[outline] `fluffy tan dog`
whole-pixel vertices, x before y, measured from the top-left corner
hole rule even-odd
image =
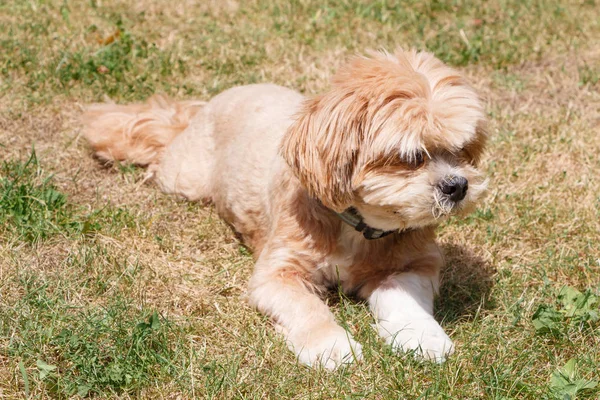
[[[376,320],[376,330],[396,350],[411,350],[425,358],[441,361],[454,350],[452,342],[432,316],[434,294],[438,288],[443,257],[435,241],[435,227],[445,216],[469,211],[485,190],[486,183],[476,168],[487,137],[483,128],[484,112],[478,96],[459,74],[428,53],[398,50],[394,55],[383,53],[353,59],[337,73],[328,92],[309,99],[292,90],[270,84],[234,87],[207,102],[173,102],[157,96],[144,105],[93,105],[85,116],[85,135],[100,158],[107,160],[122,160],[149,166],[156,182],[166,192],[213,202],[221,216],[235,228],[253,250],[257,265],[248,287],[250,303],[275,321],[301,362],[331,369],[361,357],[361,347],[338,323],[320,296],[326,289],[339,285],[346,292],[367,300]]]

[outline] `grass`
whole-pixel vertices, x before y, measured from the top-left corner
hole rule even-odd
[[[11,0],[0,3],[0,366],[0,398],[161,398],[428,399],[599,398],[600,333],[597,297],[600,293],[600,160],[599,118],[600,102],[600,16],[597,1],[517,0],[493,1],[262,1],[217,1],[168,3],[156,0],[130,1]],[[119,102],[141,100],[158,91],[180,98],[207,98],[233,85],[270,81],[313,95],[326,89],[329,78],[347,56],[370,48],[425,47],[466,74],[485,98],[492,137],[484,164],[492,183],[489,196],[470,217],[445,223],[438,232],[447,260],[436,316],[457,343],[457,353],[442,365],[415,362],[409,355],[395,355],[377,338],[366,306],[333,293],[329,301],[339,319],[364,346],[365,362],[333,373],[310,370],[298,364],[268,321],[245,304],[244,295],[253,259],[211,207],[187,202],[161,194],[144,180],[144,171],[128,166],[105,167],[94,161],[79,135],[78,118],[84,104],[109,98]]]
[[[42,178],[35,152],[32,152],[28,160],[23,163],[12,160],[4,161],[2,167],[2,176],[0,180],[0,221],[4,228],[8,230],[7,235],[16,236],[18,240],[34,241],[45,238],[53,233],[64,231],[68,232],[73,230],[72,216],[66,204],[66,196],[57,190],[50,182],[51,177]]]
[[[66,195],[58,190],[52,182],[52,175],[46,176],[40,166],[34,148],[26,161],[8,159],[3,161],[0,178],[0,222],[3,226],[0,230],[6,240],[30,242],[37,242],[48,238],[53,235],[62,235],[66,237],[72,237],[84,235],[90,235],[99,230],[105,225],[112,232],[116,232],[124,226],[133,224],[133,218],[125,209],[117,208],[108,205],[102,208],[87,212],[69,203]]]
[[[19,313],[8,312],[3,323],[3,331],[12,333],[8,356],[22,357],[38,369],[22,372],[22,378],[38,383],[50,395],[58,397],[82,396],[106,393],[118,394],[136,391],[154,382],[161,376],[177,380],[182,373],[181,349],[177,349],[178,342],[172,342],[173,329],[169,321],[146,309],[139,310],[122,299],[113,299],[103,307],[91,306],[74,306],[68,303],[60,293],[49,293],[49,287],[53,282],[38,282],[34,276],[22,276],[19,282],[24,290],[24,296],[15,306]]]

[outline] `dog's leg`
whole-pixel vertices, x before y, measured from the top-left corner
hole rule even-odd
[[[250,282],[249,297],[250,302],[262,312],[274,319],[279,325],[286,336],[289,348],[297,355],[300,362],[312,366],[321,366],[330,370],[334,369],[342,364],[362,359],[360,343],[355,342],[349,333],[335,322],[335,318],[326,305],[308,282],[302,275],[302,268],[292,260],[283,260],[281,255],[274,252],[270,255],[263,253],[257,262],[255,272]]]
[[[388,277],[371,294],[368,299],[370,307],[377,320],[377,328],[379,333],[395,350],[402,351],[414,350],[416,355],[434,361],[443,362],[447,356],[454,351],[453,343],[433,317],[433,298],[438,286],[438,277],[414,272],[407,272]]]

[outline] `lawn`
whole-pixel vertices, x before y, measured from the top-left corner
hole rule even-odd
[[[160,0],[0,0],[0,398],[53,398],[350,399],[569,399],[600,397],[600,62],[600,3],[596,0],[407,1],[325,0],[187,0],[169,2]],[[456,353],[444,364],[420,363],[407,354],[394,354],[377,337],[366,305],[332,292],[328,300],[340,321],[364,346],[364,362],[331,373],[299,366],[270,322],[244,303],[246,283],[252,269],[252,256],[210,206],[166,196],[144,180],[144,170],[128,165],[103,165],[94,159],[81,136],[78,119],[85,104],[110,99],[119,102],[139,101],[159,92],[181,99],[207,99],[230,86],[271,81],[312,95],[326,90],[329,78],[348,56],[371,49],[401,47],[427,49],[468,76],[485,100],[491,137],[483,165],[490,178],[490,193],[472,216],[445,222],[438,231],[447,262],[435,315],[456,343]]]

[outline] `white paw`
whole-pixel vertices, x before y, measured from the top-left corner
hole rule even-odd
[[[451,355],[454,351],[454,347],[453,343],[438,323],[431,317],[419,319],[410,319],[391,321],[380,321],[378,328],[381,336],[397,351],[414,351],[416,356],[429,360],[441,363],[445,361],[447,356]]]
[[[362,360],[362,346],[357,342],[353,340],[350,334],[339,326],[332,329],[317,332],[310,332],[308,340],[303,340],[298,343],[290,342],[290,346],[297,356],[299,361],[304,364],[314,367],[320,366],[328,370],[333,370],[342,365]]]

